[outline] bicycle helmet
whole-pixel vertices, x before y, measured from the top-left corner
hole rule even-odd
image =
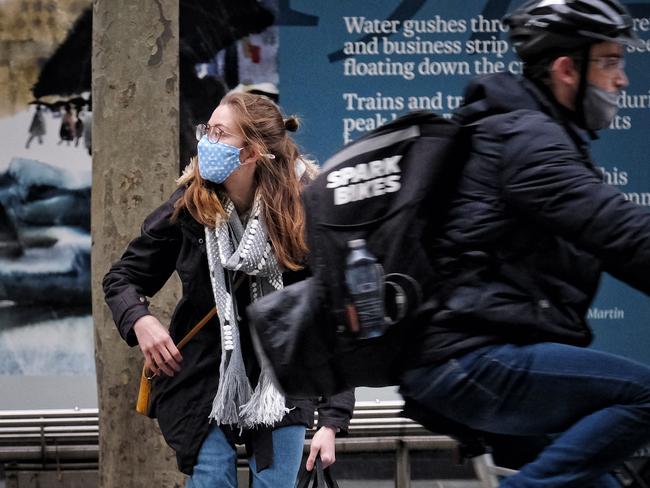
[[[509,37],[519,57],[526,62],[534,61],[552,53],[574,51],[598,42],[609,41],[627,45],[636,45],[640,40],[634,31],[632,18],[626,8],[616,0],[529,0],[502,20],[510,28]]]

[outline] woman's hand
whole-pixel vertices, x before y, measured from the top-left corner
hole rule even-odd
[[[145,359],[145,367],[153,373],[158,375],[162,372],[169,376],[174,376],[174,372],[180,371],[180,364],[182,357],[172,340],[167,329],[163,326],[157,318],[152,315],[145,315],[136,321],[133,328],[138,340],[139,345]]]
[[[319,454],[322,462],[323,468],[326,468],[335,462],[335,442],[336,428],[325,426],[320,428],[312,438],[309,456],[306,462],[306,468],[309,472],[313,469],[316,458]]]

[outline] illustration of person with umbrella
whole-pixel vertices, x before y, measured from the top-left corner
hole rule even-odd
[[[28,148],[34,138],[37,138],[39,144],[43,144],[43,135],[45,135],[46,130],[44,121],[41,109],[41,105],[37,105],[36,110],[33,117],[28,130],[29,136],[24,147]]]

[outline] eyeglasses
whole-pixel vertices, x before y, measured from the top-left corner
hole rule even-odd
[[[589,60],[595,63],[601,70],[611,72],[618,70],[619,71],[623,71],[625,68],[625,58],[618,56],[603,56],[599,57],[591,58]]]
[[[214,144],[218,143],[224,134],[236,137],[232,134],[225,131],[218,126],[211,126],[208,124],[198,124],[196,127],[195,137],[199,142],[203,136],[207,136],[208,141]]]

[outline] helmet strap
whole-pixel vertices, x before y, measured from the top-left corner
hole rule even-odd
[[[591,45],[587,45],[582,52],[581,58],[580,75],[579,83],[574,102],[576,114],[576,120],[581,128],[586,126],[584,106],[584,102],[588,81],[588,73],[590,61],[590,57]]]

